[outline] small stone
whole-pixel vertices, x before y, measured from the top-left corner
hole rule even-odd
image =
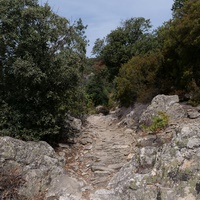
[[[116,170],[118,170],[125,164],[123,163],[116,163],[118,164],[114,164],[108,165],[108,168]]]
[[[111,148],[122,149],[130,148],[129,147],[129,145],[115,145]]]
[[[83,139],[79,142],[83,145],[86,145],[87,144],[87,140],[85,139]]]
[[[127,129],[123,132],[126,134],[133,134],[135,132],[131,129]]]
[[[188,117],[191,119],[195,119],[199,117],[200,117],[200,112],[199,112],[196,110],[189,110],[188,113]]]
[[[83,192],[89,190],[93,190],[94,188],[90,185],[88,186],[86,186],[81,189],[82,191]]]
[[[99,175],[103,176],[104,175],[108,175],[112,173],[109,171],[95,171],[94,173],[95,175]]]
[[[64,152],[59,152],[58,154],[60,155],[58,156],[65,157],[66,153]]]
[[[77,172],[79,170],[79,166],[78,165],[74,165],[73,168],[73,170]]]
[[[89,174],[88,173],[84,172],[80,175],[84,176]]]
[[[94,164],[91,168],[91,169],[93,172],[98,171],[109,171],[113,172],[115,170],[111,169],[108,169],[108,167],[102,166],[96,166],[98,165],[94,166]]]
[[[98,179],[93,179],[95,180],[91,183],[94,185],[97,185],[107,182],[107,176],[101,176],[103,177],[98,177]],[[104,185],[105,185],[105,184],[104,183]]]
[[[85,146],[84,150],[90,150],[94,147],[91,145],[87,146]]]
[[[91,143],[94,141],[90,138],[84,138],[79,142],[83,145],[86,145],[88,143],[92,144]]]
[[[190,148],[195,148],[200,146],[200,139],[198,138],[191,138],[188,140],[187,147]]]
[[[57,145],[62,148],[69,148],[69,145],[68,144],[60,143]]]
[[[134,155],[135,154],[131,153],[127,156],[127,161],[130,161]]]

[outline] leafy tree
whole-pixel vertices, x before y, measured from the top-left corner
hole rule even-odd
[[[68,20],[55,14],[47,4],[40,6],[37,0],[0,0],[0,59],[0,135],[8,135],[24,139],[38,139],[59,133],[63,130],[66,116],[65,115],[68,110],[73,110],[75,101],[79,99],[79,93],[77,89],[79,82],[79,71],[82,70],[85,57],[85,53],[86,39],[84,35],[84,31],[86,27],[82,25],[81,19],[71,25]]]
[[[176,17],[180,17],[181,15],[179,14],[182,14],[178,11],[184,6],[184,3],[188,0],[174,0],[173,7],[172,5],[173,16]]]
[[[181,9],[179,9],[178,13],[181,13],[182,17],[176,17],[167,24],[165,28],[163,28],[160,34],[164,36],[161,37],[165,38],[164,43],[163,50],[163,54],[165,58],[165,62],[162,68],[160,68],[160,80],[170,83],[167,86],[165,83],[165,88],[170,88],[173,90],[182,90],[185,92],[190,92],[194,89],[192,85],[196,85],[195,88],[198,88],[200,85],[200,60],[199,56],[200,48],[200,36],[199,38],[200,28],[199,24],[200,18],[200,9],[199,11],[200,1],[198,0],[191,1],[187,1]]]
[[[94,104],[94,106],[103,105],[107,106],[108,102],[108,95],[109,85],[107,81],[107,77],[108,75],[106,66],[100,61],[95,61],[93,64],[93,72],[88,81],[86,85],[86,91],[92,100]]]
[[[100,38],[96,39],[96,40],[93,47],[92,52],[93,55],[97,55],[96,56],[98,59],[100,57],[102,52],[105,45],[105,39],[101,39]]]
[[[136,101],[141,102],[146,102],[150,101],[152,97],[158,93],[157,87],[157,83],[156,79],[158,71],[163,61],[163,57],[161,53],[162,52],[154,52],[154,53],[142,55],[135,56],[127,63],[122,66],[120,70],[119,75],[116,79],[117,89],[117,98],[120,102],[120,104],[124,106],[128,106],[134,104]]]
[[[114,80],[112,79],[117,75],[121,65],[127,62],[135,55],[140,53],[140,49],[143,53],[144,52],[148,51],[148,46],[146,50],[144,44],[142,41],[146,40],[147,43],[147,41],[151,41],[152,37],[150,35],[150,27],[151,29],[150,21],[143,18],[131,18],[131,19],[123,21],[121,24],[121,26],[114,30],[109,34],[107,36],[104,43],[104,40],[97,39],[97,40],[93,49],[93,53],[98,52],[98,55],[101,55],[101,57],[105,64],[108,68],[110,75],[110,80]]]
[[[158,92],[167,94],[172,93],[176,93],[180,95],[187,93],[189,93],[192,98],[190,102],[194,105],[200,104],[200,60],[199,56],[200,48],[200,41],[199,37],[200,29],[199,23],[200,9],[199,11],[200,4],[200,0],[194,0],[192,1],[176,1],[176,8],[174,18],[166,23],[155,32],[155,39],[153,44],[156,46],[155,51],[149,50],[145,53],[141,53],[142,51],[135,56],[127,63],[123,65],[120,70],[119,75],[116,79],[117,89],[117,97],[122,105],[129,105],[137,101],[143,101],[150,100],[152,96],[158,93]]]

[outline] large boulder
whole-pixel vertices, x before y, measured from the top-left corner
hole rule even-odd
[[[139,120],[141,115],[146,109],[148,105],[146,104],[136,103],[132,109],[132,107],[125,109],[126,108],[121,108],[119,112],[118,113],[118,118],[120,118],[120,123],[119,121],[118,126],[129,128],[135,129],[137,127],[138,123]]]
[[[193,200],[200,199],[200,155],[200,118],[193,120],[189,119],[185,119],[178,122],[174,122],[173,127],[169,127],[163,134],[162,136],[156,136],[158,138],[172,133],[172,137],[171,141],[166,142],[162,145],[155,146],[154,141],[149,138],[149,142],[142,146],[139,145],[135,148],[134,155],[131,161],[123,166],[119,172],[113,177],[109,184],[110,190],[98,190],[90,196],[91,200],[151,200]]]
[[[80,200],[82,196],[81,187],[79,183],[78,183],[76,179],[72,178],[65,174],[63,174],[58,176],[54,179],[53,179],[46,195],[46,200]]]
[[[168,95],[156,95],[158,96],[154,97],[151,103],[147,108],[142,114],[139,121],[140,124],[147,124],[151,123],[152,117],[153,116],[157,115],[159,112],[163,112],[164,113],[170,117],[170,120],[174,120],[186,117],[187,115],[186,111],[183,108],[179,103],[179,97],[176,95],[166,96]]]
[[[82,128],[82,121],[81,120],[71,116],[71,115],[68,114],[65,121],[65,126],[67,127],[64,127],[68,129],[69,127],[75,131],[80,132]]]
[[[66,175],[64,171],[65,159],[57,155],[54,150],[50,145],[45,142],[26,142],[16,139],[9,137],[0,137],[0,165],[1,171],[4,171],[4,176],[8,172],[12,172],[15,174],[12,174],[13,178],[20,178],[23,183],[19,185],[18,190],[18,194],[24,197],[29,198],[33,198],[39,194],[48,192],[46,193],[49,195],[43,198],[47,199],[48,196],[48,199],[53,195],[54,199],[59,199],[63,195],[62,191],[64,191],[66,198],[62,198],[63,200],[74,199],[80,199],[81,193],[77,181],[72,179]],[[59,192],[55,186],[55,181],[59,182],[60,191]],[[74,192],[74,198],[67,198],[67,196]],[[74,191],[71,190],[69,183],[73,183]],[[8,178],[11,174],[7,174]],[[65,182],[63,179],[64,176]]]

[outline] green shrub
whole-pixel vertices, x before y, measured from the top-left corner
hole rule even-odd
[[[141,102],[147,102],[151,100],[151,99],[157,92],[156,88],[158,87],[156,82],[157,72],[162,62],[163,57],[162,56],[160,52],[155,52],[157,53],[153,53],[140,56],[135,56],[127,63],[122,66],[120,70],[119,75],[115,80],[117,88],[117,100],[119,100],[122,106],[127,106],[127,107],[131,105],[136,101]]]
[[[108,96],[108,92],[109,84],[108,84],[106,79],[107,75],[107,71],[105,68],[105,66],[95,66],[94,73],[95,74],[91,77],[90,78],[86,84],[86,92],[92,101],[95,107],[96,106],[101,105],[105,105],[107,106],[109,98]]]
[[[144,131],[145,129],[145,132],[149,132],[154,134],[167,127],[169,121],[169,117],[166,113],[162,112],[158,112],[158,114],[154,116],[152,116],[151,123],[149,126],[142,124],[141,126]]]

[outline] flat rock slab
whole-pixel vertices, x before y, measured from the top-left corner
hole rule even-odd
[[[131,147],[128,145],[115,145],[111,148],[118,149],[125,149]]]
[[[123,163],[115,163],[117,164],[112,164],[108,165],[108,167],[109,169],[118,170],[125,164]]]
[[[91,168],[91,169],[93,172],[98,171],[105,171],[114,172],[114,170],[110,168],[103,166],[97,166],[93,165]]]
[[[70,200],[80,200],[82,196],[82,193],[80,185],[76,180],[72,178],[67,175],[62,175],[53,180],[51,185],[49,189],[49,193],[48,191],[46,195],[46,200],[49,200],[53,198],[55,199]]]

